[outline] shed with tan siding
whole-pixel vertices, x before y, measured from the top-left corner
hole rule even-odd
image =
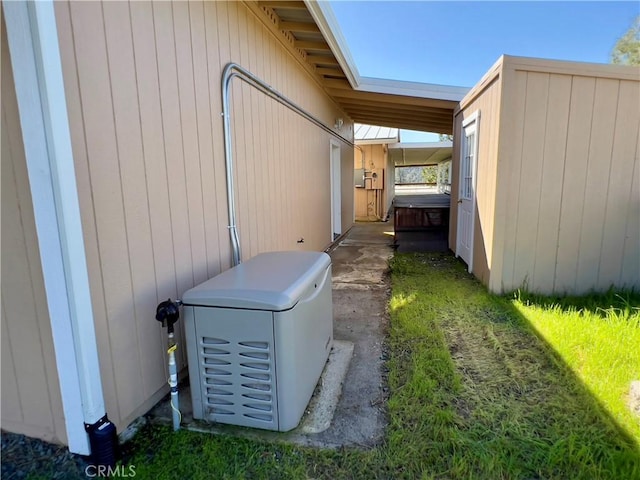
[[[592,64],[503,56],[461,102],[454,114],[454,161],[452,191],[452,206],[461,201],[461,163],[466,153],[471,152],[475,159],[472,253],[464,255],[461,215],[455,207],[451,212],[450,247],[469,264],[469,269],[494,292],[506,292],[521,288],[540,293],[581,293],[606,290],[611,287],[640,288],[640,70],[636,67]],[[465,122],[471,121],[476,127],[477,150],[465,149]],[[470,117],[478,115],[477,123]]]

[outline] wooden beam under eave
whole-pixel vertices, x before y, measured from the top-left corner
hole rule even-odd
[[[448,123],[453,122],[453,115],[432,114],[427,110],[423,111],[418,109],[393,109],[385,108],[365,107],[349,104],[341,103],[340,105],[348,112],[378,115],[407,116],[413,118],[418,118],[436,122],[440,121]]]
[[[422,97],[402,95],[393,93],[388,93],[370,92],[362,90],[354,90],[347,81],[336,79],[328,79],[323,82],[326,89],[336,90],[336,96],[340,96],[340,95],[365,98],[372,99],[376,97],[380,98],[381,101],[391,102],[400,101],[399,99],[404,99],[405,104],[408,100],[409,104],[413,104],[417,101],[425,100],[429,102],[441,103],[441,108],[448,110],[452,110],[459,102],[453,101]],[[354,93],[339,92],[340,90]],[[385,100],[385,98],[390,99],[395,99],[393,100]]]
[[[446,134],[453,134],[453,125],[448,125],[434,124],[427,122],[406,121],[402,119],[386,118],[360,116],[358,117],[351,117],[354,122],[396,128]]]
[[[324,88],[327,92],[331,96],[337,100],[344,99],[357,99],[376,101],[384,103],[411,105],[440,108],[453,110],[459,103],[455,101],[451,101],[418,97],[413,97],[400,95],[375,93],[352,90],[328,88]]]
[[[319,75],[346,78],[344,72],[340,69],[317,67],[315,72],[319,74]]]
[[[351,100],[342,100],[339,104],[351,109],[375,112],[386,111],[398,113],[416,113],[434,118],[442,118],[453,119],[453,111],[451,110],[434,109],[429,107],[401,104],[386,103],[386,104],[371,102],[364,104],[360,102]]]
[[[407,120],[400,118],[386,118],[386,119],[366,117],[360,117],[356,118],[353,118],[354,122],[364,124],[406,129],[419,131],[441,133],[452,133],[452,126],[449,125],[433,124],[429,122],[419,122],[411,120]]]
[[[264,8],[254,1],[244,1],[242,2],[262,25],[264,25],[273,37],[286,51],[290,53],[295,60],[317,83],[321,88],[324,78],[319,75],[315,72],[315,67],[305,60],[305,56],[303,52],[295,48],[291,42],[272,20]],[[333,101],[338,106],[337,102]]]
[[[453,117],[443,117],[441,116],[435,117],[428,115],[422,114],[418,111],[393,111],[382,109],[374,111],[355,108],[349,108],[343,105],[342,105],[347,113],[353,116],[362,115],[381,117],[396,117],[422,121],[426,121],[436,123],[449,124],[453,124]]]
[[[300,9],[306,9],[305,3],[301,1],[281,0],[261,0],[257,2],[261,6],[272,8]]]
[[[314,65],[335,66],[339,66],[338,61],[333,56],[311,55],[307,55],[306,60],[310,63]]]
[[[312,41],[296,40],[294,43],[294,47],[309,51],[315,51],[332,52],[329,46],[326,42],[316,41]]]
[[[422,117],[418,115],[400,114],[396,114],[389,112],[385,112],[375,113],[351,110],[347,110],[347,112],[353,119],[362,118],[377,119],[381,121],[385,121],[385,119],[400,119],[404,121],[414,122],[422,124],[427,123],[433,125],[444,126],[453,125],[453,119],[449,120],[445,119],[434,119]]]
[[[384,95],[381,99],[375,100],[371,100],[360,98],[340,98],[340,104],[343,104],[347,105],[372,107],[380,109],[403,109],[411,108],[415,109],[417,107],[429,109],[430,114],[439,115],[451,115],[455,109],[451,108],[444,108],[418,105],[414,102],[410,103],[401,103],[393,101],[393,98],[385,98]]]
[[[353,88],[349,82],[345,80],[330,79],[326,79],[324,83],[325,87],[330,88],[346,90],[353,90]]]
[[[319,29],[315,23],[295,22],[291,22],[279,21],[278,27],[282,30],[293,32],[304,32],[321,33]]]

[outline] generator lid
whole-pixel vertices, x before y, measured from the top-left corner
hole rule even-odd
[[[289,310],[295,306],[309,286],[314,282],[322,281],[324,273],[331,263],[330,256],[322,252],[270,252],[260,254],[224,272],[185,292],[181,299],[184,305],[280,311]]]

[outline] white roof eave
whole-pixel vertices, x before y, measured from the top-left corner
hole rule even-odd
[[[328,1],[304,0],[305,5],[328,44],[351,85],[354,90],[366,92],[408,96],[460,102],[470,89],[466,87],[453,86],[403,81],[361,76],[352,57],[345,38],[342,34],[339,24]]]
[[[360,76],[347,44],[346,40],[343,36],[337,20],[328,1],[303,0],[310,13],[346,76],[349,82],[354,89],[360,84]]]
[[[384,79],[371,77],[360,77],[360,83],[356,89],[361,91],[425,98],[454,101],[458,102],[463,99],[470,89],[465,87],[452,86],[395,80]]]

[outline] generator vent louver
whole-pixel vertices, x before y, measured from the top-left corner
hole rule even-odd
[[[200,355],[204,372],[203,379],[207,412],[212,415],[232,416],[239,415],[259,422],[274,422],[274,416],[271,358],[272,354],[269,342],[259,341],[249,341],[231,342],[220,338],[202,337],[200,344]]]
[[[182,299],[185,316],[185,328],[194,419],[270,430],[289,431],[298,425],[313,393],[332,346],[333,330],[330,256],[321,252],[266,252],[258,255],[185,292]]]

